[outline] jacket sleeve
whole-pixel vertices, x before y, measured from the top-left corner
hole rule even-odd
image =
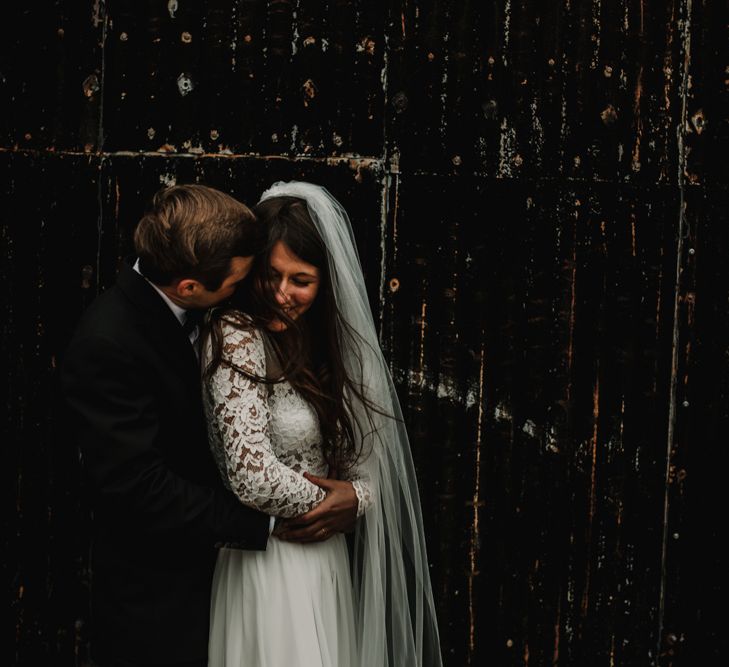
[[[99,502],[114,509],[114,514],[134,522],[135,530],[151,534],[217,541],[233,540],[246,548],[265,549],[269,528],[269,516],[245,508],[229,491],[205,487],[182,477],[170,468],[158,447],[161,424],[154,396],[146,385],[144,369],[128,352],[112,340],[94,336],[74,340],[68,349],[62,366],[61,381],[66,403],[76,424],[83,464]]]

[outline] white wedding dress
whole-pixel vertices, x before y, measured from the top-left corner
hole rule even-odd
[[[356,640],[352,585],[346,538],[340,533],[323,542],[304,544],[284,542],[271,535],[265,553],[224,547],[219,552],[212,586],[209,667],[346,667],[355,665],[359,651]],[[295,517],[313,508],[324,499],[324,491],[304,478],[303,471],[325,477],[329,469],[322,453],[318,415],[288,382],[269,384],[252,381],[229,364],[265,378],[267,362],[265,335],[253,328],[241,329],[223,321],[224,361],[206,383],[204,395],[211,448],[226,485],[247,505],[278,517]],[[371,493],[367,478],[359,478],[356,467],[349,474],[359,500],[358,517],[371,505]],[[203,364],[210,358],[210,346],[203,353]]]

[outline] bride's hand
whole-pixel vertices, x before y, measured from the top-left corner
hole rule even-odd
[[[335,533],[351,531],[357,518],[358,501],[356,493],[351,482],[313,476],[308,473],[303,473],[306,478],[326,491],[326,497],[316,508],[296,518],[288,520],[277,535],[280,539],[296,542],[316,542],[326,540]]]

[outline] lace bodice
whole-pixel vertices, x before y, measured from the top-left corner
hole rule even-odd
[[[241,328],[224,320],[222,324],[223,342],[223,361],[205,383],[204,401],[210,445],[225,484],[245,503],[270,515],[292,518],[308,511],[324,500],[325,492],[303,476],[303,472],[325,477],[329,470],[322,451],[322,442],[317,413],[288,382],[269,384],[253,381],[231,366],[235,366],[260,377],[266,377],[266,355],[263,334],[254,328]],[[370,482],[354,468],[349,474],[358,498],[358,517],[364,512],[371,502]],[[210,343],[203,352],[203,364],[210,358]]]

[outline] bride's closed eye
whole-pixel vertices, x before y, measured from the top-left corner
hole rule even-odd
[[[298,286],[305,287],[318,282],[317,278],[311,277],[291,276],[288,281]],[[272,269],[271,274],[272,282],[278,284],[282,281],[282,277],[280,273]]]

